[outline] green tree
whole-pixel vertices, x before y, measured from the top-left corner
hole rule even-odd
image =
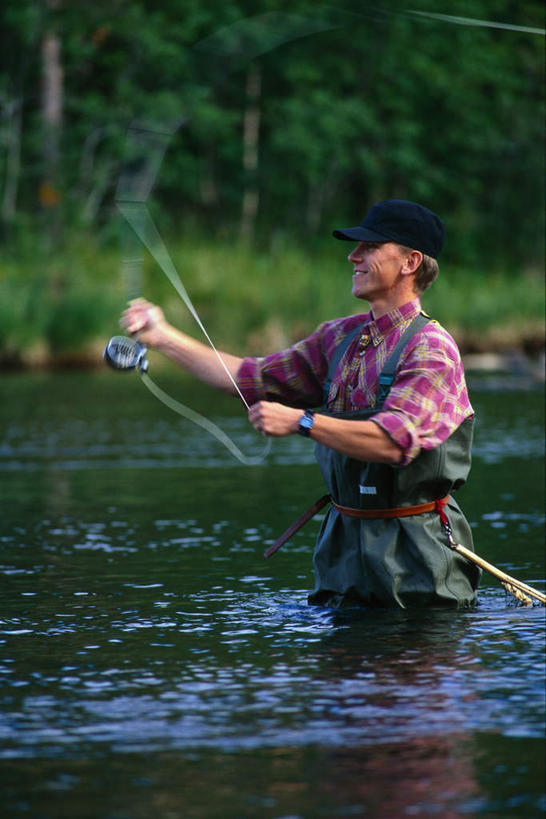
[[[353,221],[376,199],[391,196],[420,199],[444,215],[450,227],[446,258],[486,267],[516,263],[520,267],[540,264],[543,255],[544,95],[544,36],[509,29],[457,24],[434,17],[436,6],[431,0],[420,0],[421,17],[407,12],[400,0],[393,0],[379,9],[349,0],[340,8],[320,7],[303,0],[287,2],[228,0],[113,0],[84,4],[66,0],[6,0],[0,11],[2,37],[0,93],[0,136],[3,225],[40,231],[48,211],[58,211],[66,228],[109,229],[117,182],[124,165],[127,127],[134,119],[159,132],[173,130],[154,188],[154,206],[160,210],[163,224],[193,226],[221,236],[258,231],[265,238],[280,232],[296,232],[302,240],[314,240],[340,219]],[[456,0],[449,13],[540,29],[544,24],[543,4],[532,0],[523,3]],[[57,67],[63,78],[56,124],[44,141],[43,42],[55,40]],[[177,132],[172,125],[183,117],[188,118]],[[247,225],[241,229],[241,213],[246,213]]]

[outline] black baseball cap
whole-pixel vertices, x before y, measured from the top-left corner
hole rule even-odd
[[[419,251],[433,258],[437,258],[443,246],[445,235],[445,227],[443,222],[435,213],[421,205],[407,200],[391,199],[376,203],[369,211],[359,226],[334,230],[332,235],[336,238],[349,241],[380,242],[393,242]]]

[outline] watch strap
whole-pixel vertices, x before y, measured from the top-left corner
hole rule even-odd
[[[314,423],[314,410],[305,410],[304,414],[300,419],[298,425],[298,433],[305,437],[310,437],[310,433]]]

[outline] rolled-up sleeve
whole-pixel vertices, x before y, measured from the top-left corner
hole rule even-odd
[[[457,346],[449,334],[438,325],[432,324],[426,327],[409,346],[400,362],[393,384],[382,410],[371,419],[382,428],[403,451],[401,466],[407,465],[423,450],[433,449],[445,441],[465,419],[473,414],[466,387],[463,367]]]
[[[302,341],[283,351],[259,358],[244,358],[237,375],[237,383],[247,402],[251,405],[260,400],[276,401],[299,408],[314,407],[320,404],[322,399],[322,385],[326,377],[328,366],[328,359],[324,344],[324,335],[328,328],[328,323],[322,325],[311,335]]]

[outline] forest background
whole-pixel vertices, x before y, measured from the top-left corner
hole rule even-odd
[[[105,340],[117,332],[118,316],[128,297],[142,295],[160,301],[172,321],[192,332],[194,321],[154,259],[129,228],[118,207],[124,197],[151,216],[191,298],[215,342],[239,354],[265,353],[300,338],[322,321],[364,309],[351,298],[347,245],[331,239],[332,228],[358,223],[373,202],[390,197],[419,200],[443,216],[449,230],[439,279],[423,298],[424,307],[453,332],[464,352],[518,350],[536,356],[544,347],[544,4],[539,0],[454,0],[441,9],[434,0],[415,0],[410,11],[398,0],[372,5],[350,0],[334,7],[293,0],[206,0],[3,0],[0,11],[0,228],[3,251],[0,260],[0,365],[4,367],[99,364]]]

